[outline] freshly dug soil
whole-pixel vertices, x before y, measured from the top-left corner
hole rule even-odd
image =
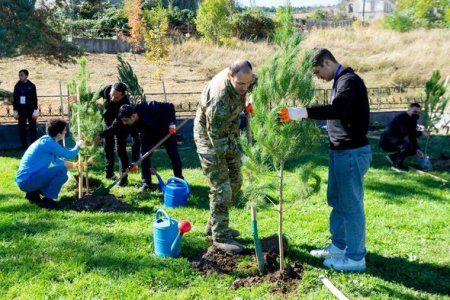
[[[275,235],[261,240],[263,253],[266,263],[266,275],[260,275],[255,266],[255,271],[250,274],[243,275],[235,280],[232,285],[233,290],[242,287],[247,287],[259,284],[265,280],[274,284],[273,292],[284,293],[289,293],[294,286],[295,288],[295,282],[301,279],[303,271],[303,266],[297,263],[293,266],[286,266],[284,272],[279,272],[279,255],[278,236]],[[252,262],[257,265],[254,249],[246,249],[238,255],[233,255],[227,254],[219,250],[216,247],[212,246],[205,251],[201,251],[191,259],[191,267],[197,270],[204,275],[209,275],[213,273],[224,274],[230,274],[234,272],[239,273],[245,273],[246,270],[238,270],[238,262],[247,257],[252,257]],[[284,238],[284,248],[287,249],[287,243]]]
[[[109,212],[122,211],[126,211],[130,210],[130,206],[119,199],[112,195],[108,195],[96,196],[88,194],[79,199],[74,201],[70,203],[69,208],[78,211],[91,211]]]

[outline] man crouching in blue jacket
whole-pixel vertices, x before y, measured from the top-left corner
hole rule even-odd
[[[47,134],[38,139],[29,146],[22,158],[15,179],[16,184],[22,191],[26,192],[26,198],[31,202],[48,209],[53,209],[57,206],[54,199],[57,199],[62,186],[68,179],[67,172],[67,167],[77,168],[79,164],[61,160],[60,157],[68,159],[74,159],[78,154],[79,150],[85,143],[81,140],[77,141],[75,147],[70,150],[64,148],[58,142],[64,139],[67,131],[67,123],[61,119],[51,119],[47,124]],[[44,198],[40,198],[42,194]]]
[[[147,101],[136,106],[128,105],[124,105],[120,108],[118,117],[122,121],[124,125],[132,126],[140,133],[141,145],[141,154],[143,155],[153,147],[168,134],[171,134],[170,138],[166,140],[163,144],[172,163],[173,172],[175,177],[183,179],[182,172],[182,165],[178,149],[176,135],[176,127],[175,110],[172,103],[152,101]],[[138,192],[142,192],[146,190],[156,189],[152,185],[150,169],[151,163],[150,156],[142,161],[141,165],[142,169],[141,173],[143,185],[139,188]]]

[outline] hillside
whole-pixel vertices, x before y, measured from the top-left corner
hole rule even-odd
[[[303,43],[304,48],[320,46],[329,48],[340,62],[353,67],[364,79],[368,87],[402,85],[423,85],[434,69],[440,69],[444,76],[450,75],[450,30],[419,30],[401,33],[370,27],[368,28],[358,28],[315,30],[307,34]],[[172,47],[170,61],[165,78],[167,92],[201,91],[204,85],[215,73],[224,68],[233,60],[247,57],[257,69],[274,52],[274,47],[264,42],[256,43],[242,42],[238,48],[212,46],[193,39]],[[77,75],[78,64],[67,64],[63,66],[56,66],[27,57],[19,57],[0,60],[1,88],[11,90],[18,79],[17,72],[26,67],[30,72],[30,78],[37,86],[39,95],[54,95],[59,93],[58,79],[62,81],[64,93],[66,83]],[[117,81],[117,60],[114,54],[87,54],[89,69],[91,73],[91,83],[95,89],[99,84]],[[133,55],[126,53],[122,55],[132,65],[147,93],[162,92],[161,83],[151,77],[153,67],[146,62],[143,55],[136,55],[136,61]],[[328,87],[329,84],[317,81],[318,87]]]

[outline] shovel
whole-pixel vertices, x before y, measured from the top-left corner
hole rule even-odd
[[[123,172],[122,173],[120,177],[107,186],[105,187],[102,186],[96,189],[93,193],[94,196],[98,196],[105,195],[109,194],[109,191],[117,184],[128,174],[133,165],[131,165]],[[138,164],[143,160],[147,158],[150,155],[158,148],[168,139],[170,138],[171,134],[167,134],[164,138],[159,141],[156,145],[147,152],[139,159],[133,164]],[[178,129],[184,126],[191,119],[189,118],[188,118],[184,120],[177,126],[179,128]]]
[[[265,271],[265,267],[266,265],[262,251],[262,247],[260,239],[259,239],[257,226],[256,211],[253,205],[253,202],[250,203],[251,219],[251,225],[253,238],[254,242],[256,258],[257,258],[258,268],[262,275]],[[246,114],[246,125],[247,133],[246,131],[248,143],[251,145],[253,141],[250,125],[250,121],[251,115],[248,111]]]

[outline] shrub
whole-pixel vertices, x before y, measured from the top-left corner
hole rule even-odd
[[[233,15],[232,20],[232,26],[233,36],[234,36],[240,39],[252,39],[256,40],[265,39],[269,38],[272,34],[274,30],[275,26],[274,22],[267,14],[260,10],[255,9],[252,9]]]
[[[234,9],[233,1],[228,0],[204,0],[199,8],[197,17],[195,22],[196,22],[197,31],[202,35],[205,40],[214,42],[215,43],[223,43],[229,39],[232,35],[232,29],[230,16],[231,16]]]
[[[412,13],[412,11],[407,9],[391,15],[386,16],[385,19],[385,24],[386,28],[397,31],[402,32],[410,30],[415,28],[415,24],[414,19]]]

